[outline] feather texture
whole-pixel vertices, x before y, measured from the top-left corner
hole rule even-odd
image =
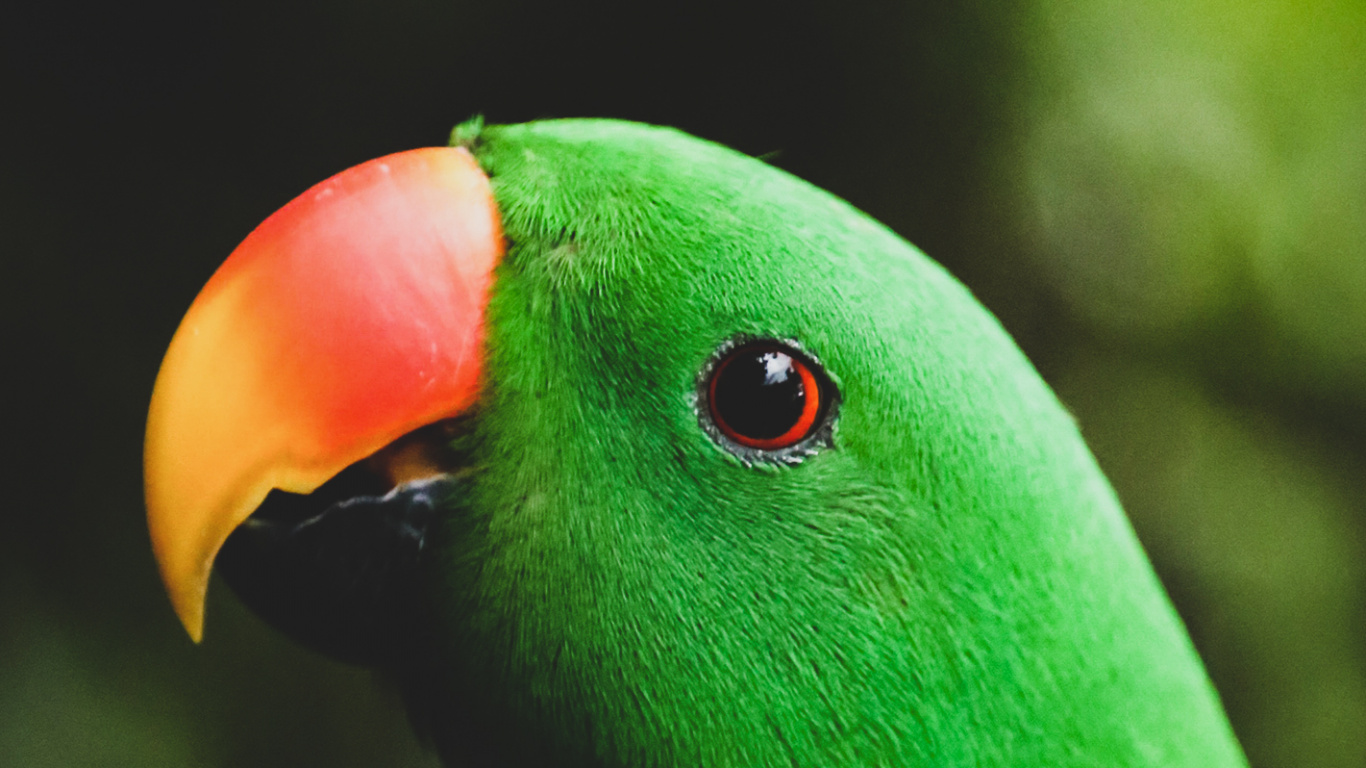
[[[455,134],[490,176],[509,244],[488,304],[486,376],[467,442],[471,464],[432,541],[426,590],[438,613],[427,653],[415,655],[403,673],[417,717],[452,764],[643,766],[1240,766],[1245,764],[1198,659],[1075,424],[994,318],[951,276],[898,236],[833,196],[764,163],[672,130],[606,120],[566,120],[501,127],[463,126]],[[741,338],[792,339],[822,363],[842,397],[830,445],[796,464],[742,462],[699,426],[699,375],[720,347]]]

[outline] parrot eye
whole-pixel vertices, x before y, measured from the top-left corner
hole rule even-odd
[[[701,393],[705,402],[703,421],[715,438],[719,432],[722,443],[745,459],[775,459],[792,464],[813,451],[790,450],[808,440],[806,448],[814,447],[811,436],[829,432],[823,428],[829,421],[835,389],[819,365],[791,345],[769,340],[723,348],[706,373]]]

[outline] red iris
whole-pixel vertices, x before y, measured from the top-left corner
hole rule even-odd
[[[723,434],[740,445],[761,450],[779,450],[796,444],[812,433],[823,410],[824,389],[813,364],[808,362],[794,349],[772,342],[742,346],[729,352],[715,368],[708,386],[708,400],[712,418]]]

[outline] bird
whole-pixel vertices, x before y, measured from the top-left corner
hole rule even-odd
[[[397,682],[417,731],[448,766],[1066,766],[1230,768],[1247,764],[1202,663],[1074,420],[996,319],[955,278],[910,243],[846,202],[761,160],[674,129],[612,119],[558,119],[497,126],[475,117],[454,129],[449,145],[398,152],[348,169],[301,194],[252,232],[205,285],[174,335],[157,378],[148,415],[144,463],[149,532],[167,592],[191,639],[201,640],[211,571],[275,628],[327,656],[377,669]]]

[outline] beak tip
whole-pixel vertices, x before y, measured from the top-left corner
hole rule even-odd
[[[204,614],[203,608],[204,602],[202,599],[193,604],[187,605],[182,601],[176,608],[176,613],[189,637],[196,644],[200,644],[203,638]]]
[[[203,634],[207,584],[195,579],[172,580],[163,576],[163,582],[170,598],[174,612],[191,640],[197,645],[202,641]]]

